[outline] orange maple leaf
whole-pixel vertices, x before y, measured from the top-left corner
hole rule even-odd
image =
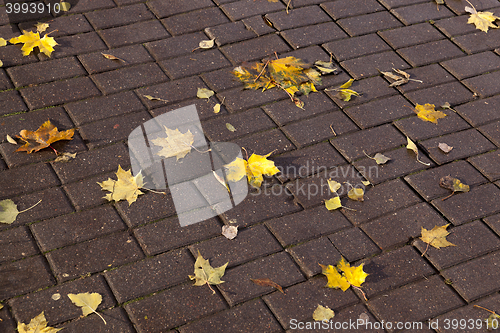
[[[36,152],[42,149],[49,147],[51,143],[61,140],[72,140],[74,133],[74,129],[72,129],[60,132],[58,130],[48,119],[46,122],[39,127],[36,131],[22,130],[20,132],[20,136],[16,136],[25,142],[25,145],[17,149],[16,151],[26,151],[28,154],[34,151]]]

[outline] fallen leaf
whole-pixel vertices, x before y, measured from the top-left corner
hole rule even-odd
[[[282,293],[284,294],[284,292],[281,286],[276,283],[268,278],[264,278],[260,279],[249,279],[253,282],[258,285],[263,286],[267,286],[272,287],[278,290]]]
[[[7,44],[7,40],[3,39],[5,38],[0,38],[0,47],[8,45]]]
[[[229,123],[226,123],[226,127],[229,131],[234,132],[236,131],[235,127]]]
[[[221,108],[221,104],[218,103],[214,106],[213,111],[213,112],[217,114],[218,113],[219,113]]]
[[[8,135],[7,134],[6,138],[8,142],[12,144],[17,145],[17,143],[13,138]]]
[[[317,61],[314,64],[317,69],[323,74],[327,74],[334,73],[339,69],[335,67],[333,67],[333,62]]]
[[[438,145],[439,149],[445,153],[448,153],[454,148],[450,146],[445,143],[439,143]]]
[[[55,159],[54,162],[68,162],[73,159],[76,158],[77,153],[70,153],[64,152]]]
[[[20,136],[18,136],[21,140],[25,141],[25,145],[17,149],[16,152],[21,151],[25,151],[29,154],[40,150],[49,147],[53,143],[57,141],[64,140],[72,140],[74,133],[74,129],[72,129],[60,132],[58,130],[48,119],[46,122],[39,127],[36,131],[22,130],[20,132]]]
[[[418,162],[427,166],[430,166],[430,163],[426,163],[419,160],[418,148],[417,147],[409,138],[408,136],[407,138],[407,144],[406,148],[412,150],[416,155],[416,159]]]
[[[499,326],[500,319],[500,315],[499,315],[495,313],[491,313],[489,317],[488,317],[486,321],[487,323],[487,329],[490,330],[497,329]]]
[[[355,266],[351,267],[349,263],[345,261],[342,256],[340,260],[335,267],[331,265],[326,266],[319,264],[322,268],[322,274],[327,275],[328,281],[326,287],[333,288],[339,288],[345,291],[352,285],[359,288],[363,282],[364,284],[366,277],[369,275],[363,271],[364,263],[356,267]]]
[[[59,3],[60,7],[60,10],[64,12],[66,12],[70,10],[71,6],[72,5],[68,2],[61,2]]]
[[[149,95],[141,95],[144,97],[148,99],[149,100],[155,100],[164,102],[168,102],[169,101],[160,98]]]
[[[201,99],[208,99],[212,96],[214,95],[214,91],[208,90],[210,89],[202,88],[198,88],[197,93],[197,97]]]
[[[373,160],[375,160],[376,163],[380,165],[380,164],[384,164],[388,162],[388,161],[392,159],[380,153],[377,153],[373,156],[375,157],[371,157],[363,151],[364,155]]]
[[[117,177],[117,181],[109,178],[101,183],[97,182],[101,187],[103,191],[108,191],[112,193],[106,194],[105,198],[109,201],[113,200],[116,202],[122,200],[127,200],[130,205],[137,200],[137,197],[144,193],[138,190],[144,186],[143,177],[141,173],[134,177],[131,173],[132,170],[124,171],[119,164],[118,170],[116,173]]]
[[[213,47],[214,45],[215,37],[214,39],[208,40],[204,40],[199,43],[199,48],[205,49],[209,49]]]
[[[214,176],[218,182],[226,188],[228,192],[230,192],[230,188],[229,187],[221,176],[218,175],[217,172],[212,170]]]
[[[61,294],[57,293],[56,293],[52,295],[51,298],[56,301],[60,299],[61,298]]]
[[[470,189],[469,185],[462,184],[460,180],[452,177],[448,175],[449,176],[442,177],[439,182],[439,185],[444,188],[451,190],[452,192],[449,196],[442,199],[443,200],[444,200],[450,197],[457,192],[468,192]]]
[[[22,213],[29,210],[33,208],[41,202],[43,200],[39,200],[39,202],[32,206],[24,210],[20,211],[18,211],[17,206],[11,199],[6,199],[1,201],[0,202],[0,223],[4,223],[9,224],[13,223],[16,219],[18,214]]]
[[[476,28],[487,33],[489,27],[494,28],[500,28],[492,23],[496,20],[500,18],[496,16],[491,12],[477,12],[475,8],[471,5],[472,7],[465,6],[465,11],[471,14],[468,20],[467,24],[474,24]]]
[[[370,181],[366,180],[367,181],[361,181],[364,186],[368,186],[371,185]]]
[[[435,124],[438,124],[437,120],[443,118],[447,116],[446,114],[440,111],[436,111],[433,104],[426,103],[425,105],[416,104],[415,111],[418,117],[419,118],[425,121],[431,122]]]
[[[354,79],[351,79],[345,83],[338,88],[334,88],[334,90],[338,91],[337,95],[335,97],[339,98],[345,101],[350,101],[352,96],[360,96],[360,94],[353,90],[349,89],[347,89],[351,86]]]
[[[189,275],[190,280],[195,280],[195,286],[204,286],[206,283],[215,295],[215,291],[209,286],[223,283],[225,282],[220,280],[224,274],[228,263],[224,264],[224,265],[217,268],[213,268],[209,263],[209,260],[204,259],[198,250],[198,256],[194,265],[194,276]]]
[[[38,33],[40,33],[46,31],[46,30],[49,26],[50,25],[46,23],[42,23],[38,22],[38,23],[33,26],[35,26]]]
[[[328,322],[329,320],[335,316],[335,315],[334,311],[327,307],[323,307],[322,305],[318,305],[314,312],[313,313],[313,319],[316,321],[324,321]]]
[[[224,225],[222,228],[222,235],[223,235],[228,239],[232,240],[233,239],[237,236],[238,230],[237,226],[230,226]]]
[[[162,147],[162,150],[157,153],[157,155],[167,158],[175,156],[177,160],[183,158],[191,151],[192,145],[194,141],[194,135],[188,129],[186,133],[181,133],[178,129],[172,130],[164,126],[167,137],[165,138],[158,138],[151,140],[155,145]]]
[[[338,289],[339,288],[343,291],[345,291],[350,287],[350,283],[347,281],[346,277],[340,274],[336,267],[329,265],[327,266],[319,264],[321,266],[322,270],[322,275],[323,273],[327,277],[328,281],[326,287]]]
[[[84,317],[93,312],[97,314],[104,322],[106,325],[106,322],[100,314],[96,312],[97,308],[102,301],[102,296],[98,293],[90,293],[86,292],[88,293],[70,294],[67,295],[70,299],[76,306],[81,307],[82,312]]]
[[[102,53],[101,54],[106,58],[112,60],[124,62],[126,61],[122,59],[110,54]]]
[[[55,333],[61,330],[62,330],[62,328],[58,329],[59,328],[48,327],[47,325],[47,321],[44,315],[44,314],[43,310],[39,315],[32,319],[28,325],[18,322],[18,324],[17,329],[18,333]]]
[[[334,210],[342,207],[342,206],[340,198],[339,196],[332,198],[325,201],[325,207],[329,210]]]
[[[329,179],[327,180],[329,187],[330,191],[335,193],[341,188],[341,184],[339,182]]]
[[[356,188],[354,187],[350,189],[348,193],[348,197],[353,200],[362,202],[363,200],[364,202],[364,190],[361,188]]]
[[[250,185],[257,188],[261,186],[263,179],[263,175],[270,176],[277,174],[280,170],[275,166],[273,161],[268,160],[267,157],[271,155],[271,153],[264,155],[252,154],[248,160],[248,162],[241,158],[237,158],[232,162],[224,166],[227,170],[226,175],[227,181],[236,182],[246,176]]]
[[[449,242],[446,238],[450,233],[445,229],[450,225],[448,224],[442,226],[435,226],[432,230],[428,230],[422,227],[421,228],[421,235],[420,239],[424,242],[438,249],[442,247],[455,246],[455,245]]]
[[[10,39],[9,42],[13,44],[22,43],[24,44],[21,49],[24,56],[28,56],[32,52],[35,47],[38,47],[40,51],[49,57],[54,50],[54,46],[58,45],[54,38],[46,35],[41,39],[38,32],[34,33],[30,31],[23,31],[23,35],[16,37]]]

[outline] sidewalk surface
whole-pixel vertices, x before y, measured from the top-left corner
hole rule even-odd
[[[65,328],[64,332],[326,332],[369,332],[400,331],[395,322],[402,322],[404,332],[487,332],[485,322],[490,313],[473,305],[500,312],[500,28],[483,32],[468,23],[465,0],[445,0],[445,5],[419,0],[292,0],[287,14],[287,1],[247,0],[81,0],[68,13],[47,22],[58,45],[50,58],[35,52],[23,58],[20,44],[0,47],[0,200],[11,198],[21,211],[42,200],[41,204],[19,215],[13,224],[0,224],[0,332],[16,332],[17,322],[27,323],[43,311],[50,327]],[[260,155],[274,152],[269,158],[286,171],[264,182],[260,195],[249,195],[239,206],[214,218],[186,227],[179,226],[171,196],[147,192],[130,205],[126,201],[108,202],[98,183],[114,176],[118,167],[131,168],[126,137],[149,118],[195,103],[208,141],[229,141]],[[317,93],[299,97],[305,104],[303,111],[295,106],[284,92],[275,88],[265,92],[248,90],[229,73],[235,67],[273,56],[293,56],[310,63],[333,58],[339,74],[324,76]],[[16,137],[21,129],[35,130],[48,119],[61,130],[75,128],[75,139],[52,144],[58,151],[78,154],[68,163],[54,162],[55,153],[49,148],[28,155],[6,141],[6,136]],[[327,280],[318,264],[335,265],[343,257],[355,267],[363,263],[368,276],[360,291],[325,288]],[[323,201],[334,196],[327,191],[312,193],[330,178],[355,184],[368,179],[364,202],[354,202],[341,193],[343,208],[328,212]],[[215,268],[229,262],[221,285],[214,285],[215,294],[206,286],[194,286],[190,279],[198,250]],[[336,311],[332,323],[345,323],[342,329],[293,330],[311,319],[318,303]],[[73,305],[66,294],[92,292],[103,295],[98,310],[107,325],[94,313],[81,319],[81,309]],[[435,249],[420,241],[421,229],[450,224],[448,240],[457,246]],[[11,39],[43,19],[38,17],[29,22],[11,22],[1,6],[0,38]],[[453,107],[435,124],[417,118],[414,105],[429,103],[439,106],[447,102]],[[470,186],[470,191],[441,200],[452,192],[439,186],[440,178],[449,175]],[[394,88],[378,71],[406,70],[415,81]],[[352,89],[362,94],[346,103],[335,97],[335,89],[353,77]],[[470,0],[477,10],[500,14],[499,0]],[[240,234],[231,241],[220,234],[222,225],[238,225]],[[249,281],[267,277],[282,286],[285,293]],[[392,159],[386,165],[378,165],[364,154],[382,153]],[[196,98],[197,88],[209,88],[217,93],[207,101]],[[378,326],[353,328],[347,324],[367,317]],[[418,145],[421,164],[406,147],[407,136]],[[216,38],[213,49],[193,51],[200,41]],[[448,154],[437,148],[439,142],[454,147]],[[125,61],[108,60],[100,53],[111,54]],[[410,329],[413,322],[423,322],[423,329]],[[221,112],[215,115],[213,106],[223,101]],[[149,101],[144,94],[162,99]],[[237,129],[229,132],[226,122]]]

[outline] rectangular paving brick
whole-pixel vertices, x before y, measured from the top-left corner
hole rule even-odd
[[[160,18],[182,13],[205,7],[213,6],[212,1],[208,0],[174,0],[167,3],[161,0],[154,0],[147,3],[148,7]]]
[[[135,261],[142,258],[144,256],[140,248],[134,239],[126,232],[111,235],[70,246],[47,253],[47,258],[54,270],[56,277],[59,281],[65,281],[73,279],[79,276],[100,271]]]
[[[500,119],[500,113],[497,107],[498,103],[500,103],[500,95],[488,98],[482,99],[469,103],[462,105],[457,106],[455,109],[461,116],[474,126],[478,126],[495,120]]]
[[[96,176],[73,183],[64,185],[63,187],[73,205],[77,210],[81,210],[100,205],[109,202],[104,197],[107,192],[102,191],[101,187],[96,183],[104,181],[110,178],[116,179],[115,172],[109,172],[104,174]],[[128,169],[125,165],[121,167]]]
[[[472,33],[476,31],[475,25],[467,23],[469,16],[467,15],[462,15],[439,20],[435,22],[435,26],[448,37],[451,37],[459,35],[463,35],[468,33]]]
[[[255,16],[243,19],[242,21],[245,25],[247,29],[253,32],[259,36],[265,35],[276,31],[273,27],[271,27],[263,20],[262,15],[257,15]]]
[[[351,262],[356,261],[365,257],[370,257],[381,251],[375,244],[361,229],[355,227],[340,231],[328,237],[346,260]]]
[[[99,91],[88,77],[80,77],[55,82],[27,88],[21,89],[21,94],[27,103],[30,109],[34,109],[61,104],[100,95]]]
[[[427,140],[420,143],[427,151],[430,157],[438,164],[443,164],[458,159],[475,155],[486,152],[495,148],[496,147],[475,129],[470,129],[464,131],[445,135],[437,138]],[[437,147],[440,142],[443,142],[455,148],[448,153],[444,153],[439,149],[434,149],[430,147]]]
[[[39,252],[33,237],[27,227],[19,226],[21,227],[12,228],[8,230],[0,232],[0,245],[4,249],[0,255],[0,263],[9,262],[38,254]]]
[[[138,240],[141,246],[149,256],[187,245],[217,236],[221,234],[221,225],[218,219],[214,218],[198,223],[184,227],[181,227],[177,218],[169,218],[134,229],[134,234]]]
[[[105,42],[110,48],[114,48],[127,45],[147,42],[164,38],[171,36],[165,29],[161,23],[156,20],[141,22],[119,27],[103,30],[99,32]]]
[[[222,92],[220,91],[238,87],[243,87],[243,83],[235,78],[232,72],[234,68],[232,67],[226,67],[228,68],[219,69],[211,72],[203,73],[200,76],[209,87],[212,90],[216,92]]]
[[[89,331],[99,331],[103,329],[105,333],[119,332],[124,333],[135,333],[136,331],[122,307],[116,307],[109,310],[105,310],[101,312],[103,317],[106,318],[106,324],[104,329],[102,326],[102,320],[97,315],[89,316],[67,323],[63,327],[67,330],[76,333],[84,333]],[[117,0],[118,3],[121,0]]]
[[[500,146],[500,121],[496,121],[496,122],[481,126],[479,129],[484,136],[485,136],[492,142],[497,146]]]
[[[399,146],[406,143],[406,138],[390,124],[387,124],[361,131],[342,136],[331,140],[334,147],[350,162],[361,157],[365,156],[363,151],[367,154],[371,155],[375,153],[388,150]]]
[[[186,249],[182,249],[169,252],[134,263],[105,273],[106,278],[118,301],[120,303],[170,287],[189,280],[188,275],[192,274],[194,261],[192,257]]]
[[[321,7],[335,20],[348,17],[377,12],[385,10],[383,9],[385,8],[376,1],[372,0],[358,0],[350,1],[343,0],[339,1],[332,1],[321,4]]]
[[[384,42],[377,34],[369,34],[362,36],[347,38],[325,44],[323,46],[326,50],[332,53],[337,61],[342,61],[367,55],[391,50],[391,47]]]
[[[93,31],[91,24],[87,20],[84,15],[80,14],[74,14],[76,15],[60,16],[50,19],[50,29],[56,30],[49,35],[52,37],[57,37],[66,36]],[[32,22],[23,22],[19,24],[21,30],[30,30],[37,31],[34,27]],[[1,35],[5,36],[4,34]]]
[[[408,285],[377,297],[369,301],[368,307],[381,320],[394,322],[399,321],[403,322],[418,321],[423,321],[465,304],[463,300],[448,286],[444,282],[438,275],[433,276]]]
[[[342,31],[336,23],[332,22],[327,22],[325,23],[317,24],[310,26],[292,29],[281,32],[281,36],[295,49],[306,47],[312,45],[320,44],[347,37],[346,33]]]
[[[254,283],[249,279],[257,279],[268,278],[284,288],[297,283],[304,281],[304,277],[286,251],[276,254],[259,259],[250,262],[227,270],[224,276],[226,282],[217,286],[228,303],[232,306],[275,291],[274,287],[261,286]]]
[[[267,14],[267,13],[285,9],[285,5],[280,2],[261,2],[258,6],[251,0],[240,0],[221,5],[221,8],[232,21],[235,21],[257,15]]]
[[[438,270],[442,270],[448,267],[456,265],[460,263],[480,256],[489,252],[492,252],[500,248],[500,238],[488,228],[485,224],[480,221],[473,222],[450,229],[450,235],[446,237],[448,241],[455,245],[446,248],[441,251],[431,246],[426,250],[427,244],[418,239],[414,243],[421,253],[425,253],[427,258]]]
[[[404,93],[415,90],[428,88],[436,85],[451,82],[456,80],[451,74],[438,64],[433,64],[425,66],[419,67],[406,70],[407,73],[410,74],[412,79],[421,81],[423,82],[418,82],[410,80],[408,83],[398,86],[397,88],[400,92]]]
[[[48,264],[43,256],[35,256],[22,260],[6,263],[0,266],[0,285],[2,285],[2,289],[0,291],[0,300],[4,300],[11,297],[22,294],[42,288],[50,286],[55,284],[55,280],[50,271]]]
[[[0,48],[0,56],[3,60],[3,66],[5,68],[17,65],[31,63],[38,61],[37,57],[32,53],[29,55],[20,57],[19,54],[20,50],[19,46],[15,45],[7,45],[7,46]],[[15,35],[18,36],[18,34]]]
[[[279,54],[291,50],[291,49],[283,40],[279,35],[271,34],[254,39],[224,46],[220,49],[234,65],[238,65],[243,62],[254,60],[259,60],[267,56],[271,56],[276,52]]]
[[[394,48],[397,49],[442,39],[444,38],[442,34],[429,23],[423,23],[415,24],[404,27],[389,30],[385,30],[378,33],[386,42]],[[411,8],[411,6],[407,7],[403,7],[402,9]],[[435,10],[434,6],[432,10]]]
[[[418,203],[418,204],[408,207],[364,224],[361,227],[366,234],[383,250],[387,250],[399,245],[407,243],[410,239],[421,235],[421,226],[429,230],[437,225],[439,226],[447,224],[447,221],[440,216],[428,203]]]
[[[312,239],[318,237],[329,234],[347,227],[351,226],[345,217],[339,212],[333,212],[327,211],[323,205],[309,209],[265,222],[266,225],[278,240],[284,247]]]
[[[164,60],[170,58],[192,53],[192,50],[198,47],[200,41],[208,39],[206,34],[199,32],[187,34],[180,36],[175,36],[168,38],[162,39],[157,41],[145,43],[144,45],[149,52],[155,59],[159,61]]]
[[[458,47],[448,40],[440,40],[408,47],[397,50],[400,55],[414,67],[417,67],[455,58],[460,57],[465,55]]]
[[[415,104],[423,104],[428,103],[436,105],[442,105],[447,102],[453,106],[471,101],[473,100],[473,93],[462,85],[461,82],[453,82],[447,83],[432,87],[410,92],[404,94],[409,100]]]
[[[115,6],[115,3],[111,0],[79,0],[77,4],[72,8],[71,9],[72,13],[75,13],[91,11],[101,9],[110,8]]]
[[[59,185],[59,181],[48,164],[40,164],[36,165],[34,164],[28,166],[6,170],[0,173],[0,182],[2,185],[2,191],[0,195],[1,199],[9,198],[17,195],[29,193],[34,191],[38,191],[46,188]],[[16,182],[12,182],[11,179],[16,179]],[[31,177],[36,173],[37,177]]]
[[[394,88],[390,87],[386,80],[385,80],[378,76],[357,80],[352,83],[351,89],[360,93],[360,96],[352,96],[350,101],[345,101],[341,98],[339,98],[338,93],[335,89],[348,80],[340,82],[342,83],[326,90],[327,95],[338,105],[343,109],[345,109],[357,105],[373,101],[373,100],[397,94],[397,92]]]
[[[86,17],[95,28],[97,30],[109,28],[148,20],[154,18],[154,16],[148,9],[145,4],[134,4],[134,5],[119,7],[86,13]]]
[[[492,52],[487,51],[485,52],[476,54],[452,60],[446,61],[441,64],[444,67],[456,77],[461,80],[468,77],[474,76],[488,72],[500,69],[500,57]]]
[[[197,74],[200,74],[204,72],[219,69],[231,65],[229,61],[224,57],[220,51],[216,50],[207,50],[209,51],[199,52],[163,61],[160,64],[172,79],[176,79]]]
[[[14,90],[6,91],[0,93],[0,109],[1,107],[0,115],[5,115],[12,114],[20,112],[27,111],[28,109],[26,105],[18,91]]]
[[[208,27],[227,23],[230,21],[219,8],[213,7],[207,7],[209,8],[200,9],[185,13],[167,17],[161,20],[161,21],[166,27],[169,32],[174,36],[201,30]]]
[[[466,5],[467,7],[467,2],[462,0],[455,2],[448,7],[457,14],[460,15],[460,14],[464,14],[466,13],[465,8]],[[488,9],[499,6],[498,5],[498,3],[493,0],[485,0],[476,6],[476,10],[479,11],[485,11],[483,10]]]
[[[261,300],[252,300],[236,308],[221,312],[210,317],[199,320],[196,322],[185,325],[180,328],[180,333],[193,333],[201,331],[210,331],[222,333],[232,333],[236,329],[242,332],[276,332],[281,331],[281,327],[267,307]]]
[[[153,59],[142,45],[132,45],[109,50],[104,50],[100,52],[78,55],[79,59],[87,71],[92,74],[120,68],[137,64],[153,61]],[[110,54],[124,61],[107,59],[103,54]]]
[[[352,76],[356,79],[373,76],[379,74],[377,68],[382,70],[385,68],[389,69],[394,68],[404,70],[410,67],[398,54],[392,51],[384,52],[348,60],[341,62],[341,66],[345,68],[349,73]]]
[[[26,65],[9,68],[7,70],[12,79],[15,86],[18,87],[30,85],[30,84],[34,85],[42,83],[46,83],[52,81],[64,79],[76,76],[85,75],[86,72],[74,57],[65,58],[49,61],[40,62]]]
[[[438,8],[441,10],[436,10],[436,6],[430,2],[425,3],[412,5],[410,6],[400,7],[396,9],[392,9],[390,12],[396,17],[400,20],[406,25],[410,25],[427,21],[440,19],[454,16],[453,12],[451,12],[447,7],[441,6],[444,8]]]
[[[281,31],[308,25],[314,25],[326,22],[331,21],[331,18],[318,6],[308,6],[295,9],[287,11],[282,11],[265,15],[266,18],[272,23],[273,27]]]
[[[204,288],[193,286],[193,281],[189,283],[176,287],[167,290],[125,305],[125,309],[139,333],[154,332],[156,333],[165,332],[170,329],[226,309],[227,305],[219,294],[213,295],[211,290],[207,287]]]
[[[286,249],[290,254],[306,275],[309,278],[322,272],[321,266],[317,263],[322,263],[326,265],[328,263],[336,263],[341,259],[341,255],[332,243],[327,237],[323,237],[300,244]]]
[[[253,38],[257,37],[257,34],[249,29],[247,29],[245,25],[241,20],[236,22],[227,23],[212,27],[206,28],[205,31],[210,38],[211,39],[215,39],[216,46],[220,46]]]
[[[462,81],[467,87],[482,98],[489,97],[495,95],[500,94],[500,88],[494,84],[500,80],[500,71],[496,71],[491,73],[485,74],[471,78],[466,79]]]
[[[78,55],[92,52],[97,51],[101,51],[106,49],[106,45],[96,32],[89,32],[75,35],[59,37],[57,41],[59,45],[55,47],[55,51],[53,52],[51,56],[57,58],[61,58],[73,55]],[[39,58],[42,60],[50,59],[43,54],[39,54]]]
[[[500,257],[499,251],[474,259],[460,265],[442,271],[442,274],[445,278],[453,281],[453,286],[462,297],[469,302],[481,297],[488,295],[499,290],[500,286],[497,279],[491,278],[498,274],[500,266],[498,264]]]
[[[393,15],[386,11],[371,13],[369,14],[357,16],[350,18],[346,18],[338,20],[337,23],[351,36],[356,36],[387,29],[394,28],[402,26],[402,23],[397,20]]]
[[[295,147],[287,137],[278,129],[272,129],[267,131],[261,132],[254,134],[241,138],[233,140],[231,141],[242,147],[246,148],[249,154],[254,153],[259,154],[269,153],[274,150],[273,154],[278,154],[295,149]]]
[[[364,202],[353,202],[351,199],[342,205],[352,209],[356,209],[356,211],[346,210],[341,211],[349,219],[351,223],[358,225],[386,214],[398,209],[404,208],[422,201],[413,192],[410,188],[399,179],[395,179],[375,186],[366,190],[364,197]]]
[[[278,292],[263,297],[265,302],[280,322],[283,327],[289,328],[292,319],[302,322],[310,319],[311,315],[319,304],[324,304],[333,310],[357,303],[360,301],[350,289],[342,293],[342,297],[340,297],[340,290],[330,290],[324,288],[327,282],[326,276],[314,278],[302,283],[292,286],[286,290],[286,294],[282,294]]]
[[[436,199],[431,202],[439,211],[455,225],[459,225],[472,220],[494,214],[500,211],[500,206],[498,206],[498,201],[500,198],[500,189],[492,184],[487,184],[471,188],[469,192],[456,194],[444,201],[440,199]]]
[[[467,160],[485,176],[491,181],[495,181],[500,179],[500,155],[498,150],[490,152],[485,154],[472,157]]]
[[[454,38],[453,42],[457,44],[464,51],[469,54],[477,53],[488,50],[492,50],[496,48],[500,47],[500,30],[492,29],[486,34],[481,31],[473,33],[462,36],[458,36]]]
[[[170,103],[178,102],[190,98],[196,97],[198,88],[206,88],[206,86],[200,78],[195,76],[164,83],[148,87],[137,89],[136,92],[141,99],[142,99],[146,106],[154,105],[153,101],[143,98],[144,95],[148,95],[166,100]]]

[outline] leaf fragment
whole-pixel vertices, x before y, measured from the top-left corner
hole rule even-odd
[[[158,156],[162,156],[166,158],[172,157],[176,157],[177,161],[182,158],[183,158],[191,151],[192,145],[194,141],[194,136],[189,129],[185,133],[181,133],[178,129],[172,130],[164,126],[167,137],[165,138],[158,138],[151,140],[154,145],[162,147],[162,150],[157,153]]]
[[[6,138],[8,142],[12,144],[17,145],[17,141],[14,140],[10,135],[6,135]]]
[[[360,96],[360,94],[352,89],[347,89],[351,86],[354,79],[351,79],[345,83],[338,88],[334,88],[332,89],[337,91],[337,94],[334,96],[345,101],[350,101],[352,96]]]
[[[238,231],[238,227],[236,226],[232,226],[224,225],[222,228],[222,235],[223,235],[228,239],[232,240],[233,239],[237,236]]]
[[[267,157],[271,155],[271,153],[264,155],[252,154],[248,160],[248,163],[246,160],[239,158],[224,166],[226,170],[226,177],[228,181],[235,182],[239,181],[246,175],[249,184],[254,187],[260,187],[263,181],[263,175],[270,176],[277,174],[280,170],[275,166],[273,161],[268,160]]]
[[[93,312],[97,314],[104,322],[106,325],[106,322],[102,316],[98,313],[96,311],[99,305],[102,301],[102,296],[98,293],[90,293],[86,292],[88,293],[70,294],[67,295],[70,299],[76,306],[81,307],[82,313],[84,317]]]
[[[436,111],[434,108],[436,107],[432,104],[427,103],[424,105],[417,104],[414,111],[415,111],[418,117],[419,118],[425,121],[431,122],[435,124],[438,124],[437,120],[443,118],[447,116],[446,114],[440,111]]]
[[[126,61],[113,55],[104,53],[101,52],[101,53],[105,58],[116,61],[126,62]]]
[[[68,162],[73,159],[76,158],[77,153],[69,153],[65,152],[60,155],[54,160],[55,163],[60,162]]]
[[[335,73],[338,69],[339,68],[333,67],[333,62],[317,61],[314,64],[317,69],[320,70],[321,74],[326,74]]]
[[[497,329],[499,326],[500,319],[500,315],[499,315],[495,313],[491,313],[487,320],[486,319],[487,327],[485,327],[489,330]]]
[[[454,148],[445,143],[440,143],[439,142],[438,147],[441,151],[445,153],[448,153]]]
[[[226,127],[229,131],[234,132],[236,131],[235,127],[229,123],[226,123]]]
[[[64,140],[72,140],[74,133],[74,129],[59,132],[58,129],[48,120],[43,124],[35,131],[21,130],[19,138],[25,142],[25,145],[17,149],[16,152],[21,151],[25,151],[29,154],[40,150],[49,147],[53,143],[57,141]]]
[[[335,315],[334,311],[327,307],[323,307],[322,305],[318,305],[314,312],[313,313],[313,319],[316,321],[324,321],[328,322],[329,320],[335,316]]]
[[[139,195],[144,194],[139,189],[144,186],[142,173],[137,174],[134,178],[131,173],[131,170],[126,171],[122,169],[120,164],[116,173],[117,177],[117,181],[109,178],[101,183],[97,182],[101,187],[102,190],[112,192],[105,195],[107,196],[103,197],[109,201],[113,201],[127,200],[129,206],[136,201]]]
[[[364,200],[364,191],[362,188],[358,188],[354,187],[349,190],[348,195],[349,198],[355,201],[358,201],[363,202]]]
[[[218,182],[226,188],[228,192],[230,192],[230,188],[229,187],[224,180],[223,177],[219,176],[216,171],[212,170],[214,176]]]
[[[221,104],[218,103],[214,106],[213,111],[213,112],[217,114],[218,113],[220,112],[221,108]]]
[[[446,238],[450,233],[445,229],[450,225],[447,224],[443,226],[435,226],[432,230],[428,230],[422,227],[421,228],[421,235],[420,239],[424,242],[438,249],[442,247],[457,246],[449,242]]]
[[[325,207],[329,210],[334,210],[342,207],[340,197],[336,196],[325,201]]]
[[[66,12],[70,10],[71,6],[72,5],[68,2],[61,1],[59,4],[60,6],[60,10],[64,12]]]
[[[207,99],[207,100],[212,96],[214,95],[214,91],[212,91],[206,88],[198,88],[197,93],[197,97],[201,99]]]
[[[57,328],[49,327],[43,311],[38,315],[31,319],[30,323],[27,325],[23,323],[18,322],[17,329],[19,333],[55,333],[63,329],[61,328]]]
[[[407,144],[406,148],[413,151],[414,152],[416,156],[416,160],[420,163],[427,166],[429,166],[432,164],[423,162],[419,159],[418,149],[416,145],[407,137]]]
[[[149,100],[155,101],[155,100],[157,101],[168,102],[168,101],[158,97],[156,97],[149,95],[141,95],[144,97],[148,99]]]
[[[223,283],[225,282],[220,280],[224,274],[228,263],[224,264],[224,265],[217,268],[213,268],[209,263],[209,260],[204,259],[198,249],[198,256],[194,265],[194,275],[189,275],[190,280],[195,280],[195,286],[204,286],[206,283],[215,295],[215,291],[209,286]]]
[[[341,188],[341,184],[339,182],[329,179],[327,180],[330,191],[335,193]]]
[[[0,38],[0,47],[8,45],[7,44],[7,40],[3,39],[5,38]]]
[[[487,33],[489,27],[494,28],[500,28],[492,23],[500,18],[500,17],[496,16],[491,12],[478,12],[471,3],[471,7],[465,6],[465,11],[471,14],[468,20],[467,24],[474,24],[477,29],[483,31]]]
[[[38,22],[38,23],[33,26],[35,26],[38,33],[39,33],[43,32],[47,30],[48,27],[49,29],[49,24],[45,23]]]
[[[263,286],[267,286],[272,287],[280,291],[280,292],[284,294],[282,287],[270,279],[268,278],[263,278],[261,279],[249,279],[253,282],[258,285]]]

